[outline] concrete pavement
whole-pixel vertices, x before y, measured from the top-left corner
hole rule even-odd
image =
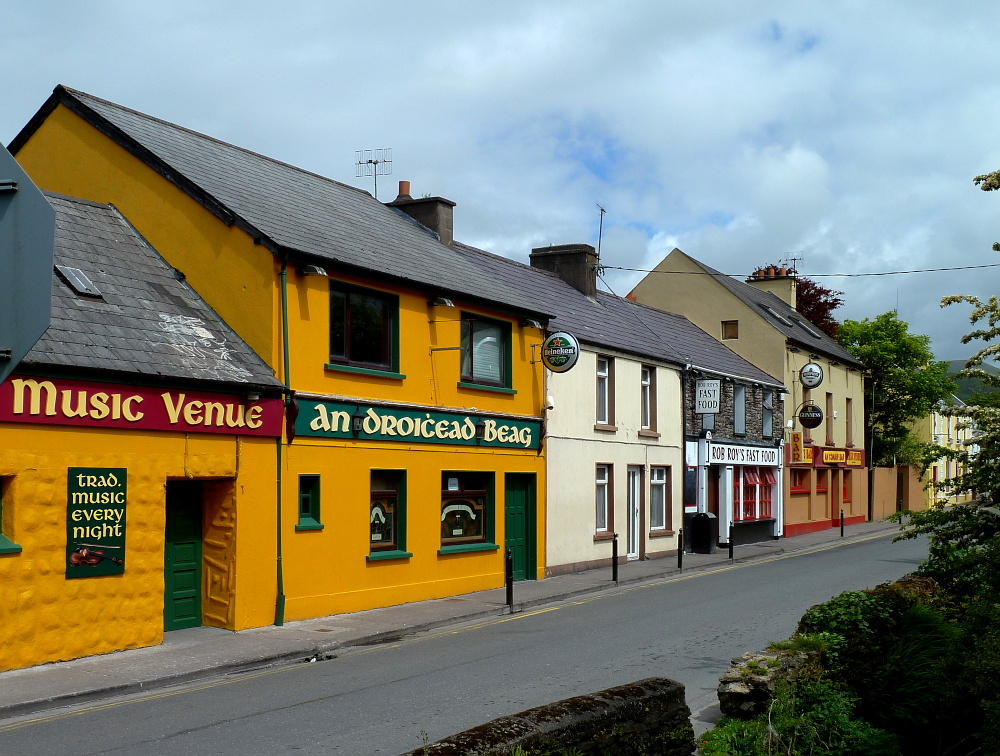
[[[0,673],[0,720],[65,705],[155,689],[212,676],[271,665],[303,661],[357,646],[387,641],[424,630],[509,612],[504,587],[464,595],[301,621],[235,632],[206,627],[169,632],[161,645]],[[612,582],[611,567],[514,584],[514,611],[632,584],[681,574],[675,557],[620,564],[617,585]],[[898,531],[898,525],[889,521],[848,525],[842,538],[839,527],[791,538],[735,547],[735,563],[828,547],[873,538],[889,538]],[[711,554],[684,554],[683,573],[717,570],[731,565],[727,549]]]

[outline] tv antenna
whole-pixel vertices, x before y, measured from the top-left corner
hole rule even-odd
[[[601,247],[603,232],[603,218],[607,210],[598,203],[597,202],[597,207],[599,210],[600,217],[599,222],[599,233],[597,249],[597,256],[598,262],[600,261]]]
[[[372,150],[356,150],[356,177],[365,177],[370,176],[374,177],[374,195],[377,200],[377,176],[382,175],[391,175],[392,159],[392,148],[383,148]]]

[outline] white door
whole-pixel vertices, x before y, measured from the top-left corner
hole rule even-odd
[[[640,514],[642,483],[642,468],[637,466],[629,466],[627,473],[627,560],[635,560],[639,559],[640,531]]]

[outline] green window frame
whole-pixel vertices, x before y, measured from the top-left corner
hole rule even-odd
[[[509,393],[515,393],[511,387],[512,359],[512,328],[509,322],[485,318],[464,311],[461,315],[461,363],[459,387],[493,390]]]
[[[370,497],[369,520],[370,551],[368,561],[399,559],[411,557],[412,553],[406,551],[406,470],[372,469],[370,475]]]
[[[22,547],[11,540],[6,534],[12,532],[11,522],[12,518],[9,506],[5,511],[4,504],[4,500],[7,494],[7,488],[8,480],[5,478],[0,478],[0,554],[21,553]]]
[[[330,281],[329,345],[329,360],[326,369],[401,379],[405,377],[399,373],[399,296],[378,290],[349,285],[336,281]]]
[[[440,554],[458,553],[476,551],[496,550],[500,548],[495,542],[495,478],[493,472],[467,471],[443,471],[440,515],[441,531],[441,543]]]
[[[298,522],[296,526],[296,531],[306,531],[323,530],[323,525],[321,519],[320,475],[312,474],[303,474],[299,476],[298,489]]]

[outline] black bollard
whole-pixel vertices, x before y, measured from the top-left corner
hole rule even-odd
[[[729,559],[734,561],[734,542],[733,523],[731,520],[729,527],[728,547],[729,549]]]
[[[683,529],[681,528],[678,532],[678,539],[677,562],[678,569],[682,571],[683,567],[684,541]]]
[[[840,537],[844,537],[845,532],[844,530],[845,524],[844,515],[844,511],[842,508],[840,511]]]
[[[618,583],[618,535],[616,532],[613,536],[612,545],[612,578],[613,582]]]
[[[514,610],[513,589],[513,558],[511,549],[506,549],[505,570],[506,596],[506,602],[510,612],[512,615]]]

